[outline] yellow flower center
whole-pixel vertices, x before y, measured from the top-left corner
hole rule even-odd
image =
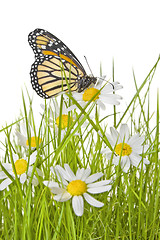
[[[127,156],[125,155],[129,156],[132,152],[132,148],[130,147],[131,146],[125,143],[118,143],[120,144],[116,145],[115,150],[116,154],[120,156]],[[123,150],[122,148],[123,146]]]
[[[67,187],[67,191],[73,196],[77,195],[75,196],[81,195],[87,191],[87,187],[86,183],[80,180],[74,180],[70,182]]]
[[[35,138],[36,137],[31,137],[30,142],[31,140],[31,147],[36,147],[36,141],[39,145],[42,141],[42,139],[37,137]],[[26,145],[29,146],[29,142],[27,138]]]
[[[19,175],[20,175],[26,172],[27,168],[27,161],[23,159],[20,159],[16,161],[15,164],[16,173]]]
[[[87,101],[91,100],[91,99],[99,90],[95,88],[89,88],[85,90],[83,94],[83,101]],[[92,101],[94,101],[99,98],[100,93],[99,91],[99,95],[98,93]]]
[[[68,125],[68,121],[69,121],[69,125],[70,127],[73,122],[73,119],[70,115],[70,120],[67,114],[62,114],[61,119],[61,129],[65,129]],[[59,127],[60,122],[58,121],[60,121],[60,117],[57,117],[56,122],[57,126]]]

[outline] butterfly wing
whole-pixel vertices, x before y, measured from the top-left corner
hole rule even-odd
[[[77,91],[78,87],[79,80],[84,77],[86,73],[82,65],[76,57],[66,45],[60,40],[56,37],[50,33],[42,29],[36,29],[28,35],[28,39],[29,43],[33,50],[35,54],[35,61],[31,67],[31,71],[30,73],[31,77],[31,81],[33,88],[37,93],[39,95],[44,98],[49,98],[54,96],[58,94],[63,91],[68,91],[68,84],[69,84],[71,91]],[[65,81],[67,77],[67,82]]]

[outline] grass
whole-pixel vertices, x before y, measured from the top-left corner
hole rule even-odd
[[[3,128],[0,132],[4,132],[6,136],[5,142],[0,142],[4,151],[2,162],[8,162],[13,164],[13,171],[16,171],[12,157],[12,153],[17,153],[21,159],[25,152],[29,157],[34,150],[30,147],[27,149],[17,144],[15,133],[15,127],[21,129],[21,122],[25,121],[27,128],[27,136],[30,143],[31,139],[30,125],[33,129],[34,135],[42,139],[42,144],[36,143],[37,157],[30,180],[22,185],[17,176],[13,182],[8,188],[0,192],[0,239],[11,240],[11,239],[18,240],[49,240],[100,239],[108,240],[119,239],[140,240],[138,239],[153,240],[160,239],[160,171],[159,124],[160,120],[159,115],[159,93],[157,90],[157,101],[155,123],[152,117],[153,111],[149,103],[150,89],[159,60],[159,58],[139,88],[136,82],[134,72],[133,77],[136,89],[136,93],[122,114],[118,114],[114,106],[113,113],[102,118],[98,108],[93,119],[90,114],[96,108],[95,103],[90,101],[87,108],[82,108],[75,100],[72,96],[68,95],[70,100],[76,104],[78,110],[75,111],[76,119],[74,123],[68,125],[68,130],[64,137],[61,136],[61,128],[56,134],[55,121],[52,129],[49,125],[49,119],[54,108],[49,107],[52,102],[45,102],[45,109],[40,117],[41,119],[39,126],[35,123],[34,112],[32,105],[32,101],[28,93],[28,101],[22,94],[23,110],[19,119],[12,124]],[[59,164],[62,166],[67,162],[75,173],[77,168],[90,167],[93,174],[99,171],[104,173],[103,179],[112,179],[112,187],[109,193],[108,192],[95,195],[96,199],[104,203],[104,207],[100,208],[91,207],[86,201],[83,217],[78,217],[74,214],[70,200],[64,203],[53,201],[53,196],[49,189],[43,185],[43,180],[52,179],[50,167]],[[131,130],[131,135],[138,132],[142,135],[145,135],[145,142],[150,146],[147,154],[150,164],[146,166],[146,171],[131,166],[128,173],[123,172],[120,165],[116,166],[112,164],[112,159],[108,159],[101,153],[101,149],[106,146],[111,147],[105,134],[108,128],[107,124],[118,128],[122,122],[127,123]],[[36,174],[39,181],[39,185],[35,187],[31,185],[34,173]],[[38,176],[36,172],[36,167],[40,168],[43,172],[43,178]],[[60,119],[62,115],[62,106],[65,102],[63,96],[60,101]],[[83,123],[88,121],[87,127],[83,128]],[[6,172],[5,172],[10,179],[12,177]],[[30,104],[27,108],[27,100]],[[1,164],[2,170],[5,170]]]

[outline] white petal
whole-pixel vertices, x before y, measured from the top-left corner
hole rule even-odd
[[[12,180],[8,178],[4,180],[0,185],[0,191],[3,190],[12,183]]]
[[[133,166],[137,167],[139,164],[142,158],[142,157],[137,154],[133,152],[132,152],[129,157],[130,157],[131,163]]]
[[[129,134],[129,129],[127,124],[122,124],[120,128],[120,137],[122,142],[128,142],[129,136],[130,132]]]
[[[15,177],[15,173],[14,175],[13,168],[12,170],[8,170],[8,172],[14,179]]]
[[[110,130],[113,141],[114,145],[118,143],[119,142],[117,142],[119,138],[119,134],[117,130],[113,127],[110,127]]]
[[[70,176],[60,165],[56,165],[54,169],[55,169],[56,173],[57,173],[58,170],[58,172],[62,177],[63,178],[69,181],[72,181],[73,179],[72,180]],[[59,174],[57,174],[57,175],[58,175]]]
[[[2,171],[0,171],[0,179],[3,179],[9,177]]]
[[[102,78],[99,78],[95,85],[96,89],[99,89],[97,90],[101,89],[103,82],[104,84],[104,79],[106,82],[105,78],[102,77]],[[103,80],[101,79],[103,78]],[[103,89],[102,88],[102,90],[103,90]]]
[[[60,181],[61,181],[61,178],[64,178],[68,180],[69,182],[68,175],[67,176],[66,172],[60,165],[56,165],[53,169]]]
[[[150,164],[150,161],[148,159],[144,158],[143,159],[143,164]]]
[[[72,199],[72,206],[74,211],[77,216],[82,216],[84,211],[84,201],[82,196],[74,196]]]
[[[66,133],[67,128],[63,129],[65,130],[61,129],[61,141],[63,139]]]
[[[94,187],[96,188],[91,187],[93,188],[89,188],[88,187],[87,192],[94,194],[96,194],[108,191],[111,189],[111,185],[106,185],[108,186]]]
[[[122,84],[121,86],[119,82],[115,82],[113,83],[112,81],[112,83],[114,86],[114,91],[116,91],[123,88],[123,87]]]
[[[30,165],[34,164],[36,160],[37,151],[33,152],[30,156],[30,158],[29,165]]]
[[[133,166],[134,165],[136,168],[142,160],[142,157],[137,154],[133,153],[130,155],[131,162]],[[150,164],[150,161],[145,158],[143,158],[143,164]]]
[[[96,173],[91,175],[85,180],[86,184],[94,182],[103,176],[103,173],[99,172],[100,173]]]
[[[138,144],[141,145],[143,144],[145,140],[145,136],[143,135],[139,137],[138,139],[139,140],[135,142]]]
[[[50,189],[53,194],[62,194],[67,192],[66,189],[58,187],[51,187]]]
[[[82,174],[81,180],[84,181],[88,178],[91,173],[91,169],[89,168],[85,169],[83,172],[83,176]]]
[[[68,200],[73,196],[66,191],[62,193],[54,196],[53,199],[59,202],[63,202]]]
[[[107,147],[102,149],[101,149],[100,153],[103,154],[111,154],[112,156],[112,154],[111,150]]]
[[[121,167],[124,172],[127,173],[129,168],[130,168],[130,161],[128,156],[123,156],[121,159]]]
[[[103,102],[105,102],[107,104],[115,105],[119,105],[120,103],[118,100],[113,97],[114,95],[113,94],[110,96],[106,96],[103,98]],[[113,96],[112,97],[112,95],[113,95]],[[103,96],[102,95],[102,97],[103,97]],[[120,99],[121,99],[121,98],[120,97]]]
[[[136,134],[130,137],[129,141],[128,139],[128,144],[131,145],[132,145],[137,142],[137,141],[139,137],[139,133]]]
[[[116,143],[110,135],[106,133],[107,140],[108,140],[113,147],[114,147]],[[117,139],[116,138],[116,140],[117,140]]]
[[[19,158],[19,156],[17,154],[13,153],[12,152],[13,161],[16,162]]]
[[[140,164],[140,169],[141,169],[143,165],[143,169],[145,172],[146,168],[146,165],[144,164]]]
[[[115,156],[114,154],[113,158],[112,163],[117,166],[119,164],[120,158],[119,156]]]
[[[27,139],[27,137],[23,135],[18,131],[16,131],[15,134],[17,135],[18,139],[18,144],[22,146],[27,147],[26,143]]]
[[[30,178],[31,177],[33,169],[33,166],[29,166],[27,174]]]
[[[21,122],[20,126],[21,132],[24,136],[28,136],[27,135],[26,123],[24,122],[25,121]]]
[[[38,177],[33,176],[32,183],[35,187],[36,186],[40,183],[39,182],[37,178]]]
[[[55,179],[55,171],[54,167],[50,167],[50,169],[51,171],[54,176]]]
[[[132,147],[131,145],[130,145],[132,149],[132,152],[138,154],[142,154],[143,150],[143,146]]]
[[[80,168],[82,169],[78,168],[76,174],[76,179],[81,179],[84,172],[84,168]]]
[[[2,165],[7,171],[12,170],[12,164],[8,163],[2,163]]]
[[[142,166],[144,171],[146,170],[146,165],[145,164],[141,162],[138,167],[140,169],[142,169]]]
[[[137,141],[139,137],[139,133],[136,134],[130,137],[129,141],[128,139],[128,144],[132,146],[134,146],[134,145]]]
[[[72,170],[71,169],[68,164],[64,164],[64,167],[66,171],[69,176],[71,181],[76,179],[76,177]]]
[[[71,105],[73,106],[68,107],[68,111],[71,111],[77,108],[77,106],[75,105]]]
[[[143,157],[143,169],[147,168],[145,166],[144,168],[145,164],[148,164],[146,165],[150,164],[150,161],[148,159],[144,158]]]
[[[43,184],[48,187],[50,188],[55,187],[57,187],[58,189],[59,186],[57,182],[49,181],[43,181]]]
[[[123,98],[119,95],[115,94],[104,94],[104,93],[100,95],[101,98],[105,103],[114,104],[116,101],[119,105],[119,101],[117,101],[122,99]]]
[[[83,96],[82,98],[83,94],[83,91],[82,93],[78,93],[74,92],[73,95],[73,96],[76,100],[77,101],[83,101]]]
[[[58,180],[62,185],[67,186],[68,184],[69,178],[68,181],[65,180],[63,176],[65,176],[63,175],[62,177],[62,174],[60,174],[61,169],[63,172],[64,170],[64,174],[66,175],[65,171],[62,167],[58,168],[56,165],[56,167],[52,169],[52,173],[54,173],[54,179],[55,177],[55,173],[57,176]],[[68,176],[65,177],[68,178]]]
[[[26,173],[22,173],[24,174],[21,174],[20,179],[20,181],[22,184],[26,181],[27,177]]]
[[[106,110],[106,107],[104,103],[99,99],[98,98],[97,103],[100,107],[102,110]]]
[[[92,183],[87,185],[88,188],[92,188],[93,186],[93,188],[101,186],[107,185],[111,183],[111,180],[103,180],[98,182]]]
[[[102,89],[102,93],[105,94],[112,93],[114,90],[114,86],[113,88],[114,83],[109,84],[111,83],[106,84],[106,86]]]
[[[112,152],[106,152],[105,154],[106,160],[110,161],[108,160],[110,160],[112,156]],[[113,161],[113,160],[112,159],[112,161]]]
[[[111,159],[112,155],[112,154],[111,150],[107,147],[105,149],[104,147],[101,151],[101,154],[107,155],[106,156],[107,159]]]
[[[62,114],[68,114],[68,109],[67,109],[65,104],[63,104],[62,107]]]
[[[39,176],[43,177],[43,173],[40,169],[36,168],[36,170]]]
[[[131,137],[128,142],[129,145],[130,143],[132,147],[136,147],[143,144],[144,140],[145,140],[145,136],[143,136],[139,137],[139,134],[135,134],[137,135]]]
[[[103,207],[104,205],[105,204],[97,200],[88,194],[86,193],[83,194],[83,195],[85,199],[91,206],[97,207],[100,208],[98,207]]]

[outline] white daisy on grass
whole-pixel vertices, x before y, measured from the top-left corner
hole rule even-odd
[[[39,137],[35,137],[34,131],[33,130],[31,126],[29,126],[30,134],[30,139],[28,136],[26,125],[24,122],[20,124],[20,131],[16,130],[15,133],[18,138],[18,144],[24,147],[29,148],[29,143],[31,147],[31,149],[35,149],[38,143],[38,146],[42,141],[43,140]]]
[[[83,107],[85,107],[85,106],[91,99],[97,92],[97,94],[93,100],[91,101],[95,101],[97,105],[99,105],[104,111],[106,108],[105,104],[119,105],[121,103],[118,101],[122,99],[122,97],[116,94],[114,94],[112,93],[122,88],[122,84],[121,86],[118,82],[107,83],[103,88],[101,83],[105,81],[99,80],[95,86],[93,87],[88,88],[82,92],[81,93],[73,92],[73,96],[78,103]],[[101,90],[100,92],[98,91]]]
[[[142,159],[143,165],[143,169],[147,168],[146,167],[145,164],[149,164],[150,163],[146,158],[142,158],[141,154],[145,153],[147,150],[149,146],[143,144],[145,139],[145,136],[140,136],[138,132],[136,135],[130,136],[129,129],[127,125],[128,124],[122,124],[120,128],[120,132],[119,132],[113,127],[110,128],[111,136],[107,134],[106,135],[110,143],[114,150],[113,159],[113,164],[118,165],[120,160],[121,167],[124,172],[127,172],[130,167],[131,164],[136,167],[140,167],[140,163]],[[107,159],[109,159],[112,157],[112,153],[107,147],[107,149],[103,149],[102,152],[106,154]]]
[[[53,99],[53,107],[50,108],[51,112],[50,111],[49,124],[50,127],[55,128],[55,134],[58,135],[59,129],[61,126],[61,139],[63,139],[63,138],[66,133],[68,129],[76,120],[76,116],[75,114],[71,114],[70,110],[68,109],[67,108],[64,102],[63,102],[61,118],[60,117],[60,108],[59,104],[55,101]],[[71,133],[78,125],[78,121],[74,126],[74,127],[71,131]],[[44,105],[41,104],[42,109],[45,110],[45,109]],[[75,133],[75,135],[80,135],[77,133]],[[83,124],[83,127],[87,125]]]
[[[16,172],[19,179],[22,184],[23,184],[31,177],[33,169],[33,164],[35,163],[36,159],[37,152],[36,151],[30,155],[30,158],[26,157],[19,159],[19,158],[17,154],[13,154],[13,159]],[[13,182],[6,174],[2,169],[0,172],[0,178],[1,180],[4,179],[0,184],[0,190],[4,190],[6,188]],[[11,163],[2,163],[2,165],[9,174],[15,179],[15,174]],[[37,186],[39,182],[35,174],[35,172],[32,180],[32,184],[35,186]],[[38,175],[42,177],[43,175],[42,171],[40,169],[36,168],[36,171]]]
[[[101,172],[90,175],[91,173],[91,169],[86,169],[82,168],[77,170],[76,174],[73,173],[68,164],[64,164],[64,168],[58,165],[53,168],[51,168],[52,173],[54,174],[56,173],[59,183],[60,184],[56,185],[57,183],[53,181],[44,181],[44,184],[50,188],[51,192],[56,195],[52,198],[59,202],[63,202],[68,200],[72,198],[72,206],[74,211],[77,216],[82,216],[84,211],[84,202],[83,198],[91,205],[95,207],[103,207],[104,205],[105,204],[101,202],[92,197],[89,193],[94,194],[96,194],[108,191],[111,189],[111,184],[110,186],[111,180],[104,180],[96,182],[96,181],[104,175]]]

